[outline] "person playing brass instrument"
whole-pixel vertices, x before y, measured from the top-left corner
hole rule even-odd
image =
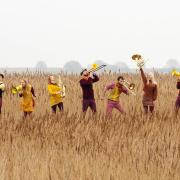
[[[64,87],[60,78],[59,76],[59,83],[56,83],[54,76],[49,76],[48,81],[49,81],[48,84],[48,90],[50,98],[50,102],[51,108],[53,113],[56,113],[57,107],[58,107],[60,111],[63,111],[64,110],[63,99],[65,96],[65,87]]]
[[[178,113],[180,106],[180,77],[179,75],[177,82],[176,87],[179,91],[175,104],[175,112]]]
[[[127,95],[131,94],[130,93],[129,89],[123,85],[124,79],[124,77],[123,76],[119,76],[117,79],[117,81],[106,86],[104,92],[104,96],[105,96],[107,91],[111,91],[110,92],[108,96],[106,111],[106,116],[108,116],[108,118],[111,114],[113,109],[117,109],[119,112],[124,113],[125,111],[123,107],[119,101],[120,95],[123,93]]]
[[[154,77],[154,73],[151,72],[147,75],[149,76],[146,76],[143,70],[142,66],[140,66],[140,71],[142,79],[144,85],[143,90],[144,91],[142,103],[143,103],[143,107],[146,114],[147,113],[150,111],[152,113],[153,113],[155,104],[153,103],[156,101],[158,93],[157,82],[156,82]]]
[[[177,77],[177,81],[176,86],[177,90],[179,90],[178,96],[177,96],[175,104],[175,109],[176,115],[178,113],[180,106],[180,72],[179,72],[174,69],[173,68],[172,72],[171,72],[173,77]]]
[[[82,77],[79,83],[80,83],[80,85],[82,89],[83,97],[82,104],[82,108],[83,112],[86,112],[88,108],[89,106],[93,112],[96,113],[97,109],[96,108],[96,104],[94,96],[93,84],[99,81],[99,77],[94,73],[93,73],[91,78],[90,74],[91,75],[87,69],[84,69],[81,73],[81,77]]]
[[[35,102],[34,98],[36,97],[34,89],[32,85],[30,84],[25,80],[21,80],[21,82],[19,86],[15,87],[13,85],[12,91],[14,94],[18,93],[20,98],[20,105],[22,110],[24,114],[24,117],[26,117],[31,114],[34,110],[35,104]]]
[[[2,107],[2,97],[5,90],[5,84],[3,83],[4,75],[2,74],[0,74],[0,113],[1,115]]]

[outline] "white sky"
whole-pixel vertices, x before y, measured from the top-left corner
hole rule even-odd
[[[83,65],[91,64],[96,60],[103,60],[108,63],[112,64],[118,61],[125,61],[131,68],[134,64],[130,58],[133,53],[140,53],[149,59],[148,66],[160,67],[163,66],[167,60],[172,58],[180,61],[180,4],[178,0],[108,0],[41,0],[0,0],[0,66],[9,67],[20,67],[34,66],[38,60],[45,60],[48,66],[55,67],[63,66],[68,60],[77,60]]]

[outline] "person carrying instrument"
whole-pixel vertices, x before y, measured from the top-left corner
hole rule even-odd
[[[14,94],[18,93],[20,98],[20,105],[22,110],[24,114],[24,117],[26,117],[32,113],[34,111],[35,103],[34,97],[36,97],[34,89],[31,84],[30,84],[25,80],[21,80],[21,84],[19,86],[15,87],[13,85],[12,89],[17,91]]]
[[[55,82],[55,80],[54,76],[49,76],[48,83],[48,90],[50,98],[50,103],[52,110],[53,113],[56,113],[57,107],[58,107],[60,111],[63,111],[64,110],[63,99],[65,96],[65,92],[64,88],[65,88],[62,84],[62,83],[59,76],[59,84]]]
[[[99,78],[94,72],[91,78],[89,71],[86,69],[84,69],[81,73],[82,78],[81,78],[80,82],[79,82],[82,89],[83,97],[82,104],[82,108],[83,112],[86,112],[89,106],[91,108],[92,112],[96,113],[97,109],[96,108],[96,104],[94,96],[93,83],[98,82],[99,80]]]
[[[119,101],[120,95],[123,93],[127,95],[131,94],[130,93],[128,89],[128,88],[123,85],[124,79],[124,77],[120,76],[117,79],[117,81],[106,86],[104,92],[104,96],[105,96],[107,91],[111,91],[110,92],[108,96],[106,112],[106,115],[109,116],[111,115],[112,111],[114,108],[118,110],[119,112],[123,113],[125,112],[123,107],[122,106]]]
[[[3,83],[4,75],[2,74],[0,74],[0,113],[1,115],[2,107],[2,97],[5,90],[5,84]]]
[[[146,76],[143,70],[142,66],[140,66],[140,71],[142,79],[144,85],[143,89],[144,93],[143,95],[143,99],[142,101],[145,113],[148,113],[150,111],[152,114],[154,110],[154,101],[156,101],[158,92],[157,84],[155,80],[154,75],[152,72],[149,73],[147,77]]]
[[[176,69],[173,69],[172,72],[171,71],[173,77],[177,77],[177,82],[176,86],[177,90],[179,90],[178,96],[177,96],[175,104],[175,111],[177,116],[180,106],[180,72],[176,71]]]

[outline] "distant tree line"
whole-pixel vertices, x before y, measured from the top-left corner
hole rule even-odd
[[[108,64],[100,60],[96,60],[98,61],[92,62],[99,65],[105,64],[107,65],[105,69],[104,69],[105,71],[118,72],[130,72],[131,70],[126,63],[122,62],[118,62],[112,65],[113,64]],[[78,61],[71,60],[73,61],[68,61],[63,67],[61,70],[64,72],[69,73],[78,73],[82,71],[82,69],[87,68],[91,69],[91,65],[87,65],[87,67],[83,67]],[[168,71],[172,69],[176,69],[180,68],[180,65],[178,61],[174,59],[171,59],[166,62],[166,64],[162,68],[158,68],[163,71]],[[38,61],[36,65],[36,70],[44,71],[48,69],[48,67],[44,61]]]

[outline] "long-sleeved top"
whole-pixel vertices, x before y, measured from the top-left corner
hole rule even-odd
[[[141,73],[141,75],[143,82],[144,86],[143,90],[144,92],[144,98],[145,98],[149,100],[155,101],[157,98],[157,85],[153,83],[148,82],[147,78],[146,77],[142,68],[140,69]]]
[[[60,92],[62,91],[62,88],[57,84],[48,84],[48,89],[50,100],[50,105],[53,106],[59,104],[61,102],[63,102],[63,99]]]
[[[122,84],[116,83],[112,83],[108,85],[107,85],[105,89],[105,92],[110,90],[110,94],[108,96],[108,100],[115,101],[119,101],[120,94],[123,93],[127,95],[129,95],[128,89],[123,86]]]
[[[33,96],[36,97],[35,94],[33,87],[29,84],[28,83],[25,88],[22,88],[21,93],[19,93],[20,98],[21,96],[21,107],[24,112],[32,112],[34,110],[35,102],[33,98]]]
[[[99,77],[97,75],[93,75],[93,78],[90,77],[87,79],[84,78],[80,80],[80,85],[82,89],[83,95],[83,99],[94,99],[94,95],[93,84],[94,83],[99,81]]]
[[[34,98],[35,97],[36,97],[34,88],[32,86],[31,88],[31,92]],[[20,93],[19,96],[22,97],[23,97],[23,93]]]

